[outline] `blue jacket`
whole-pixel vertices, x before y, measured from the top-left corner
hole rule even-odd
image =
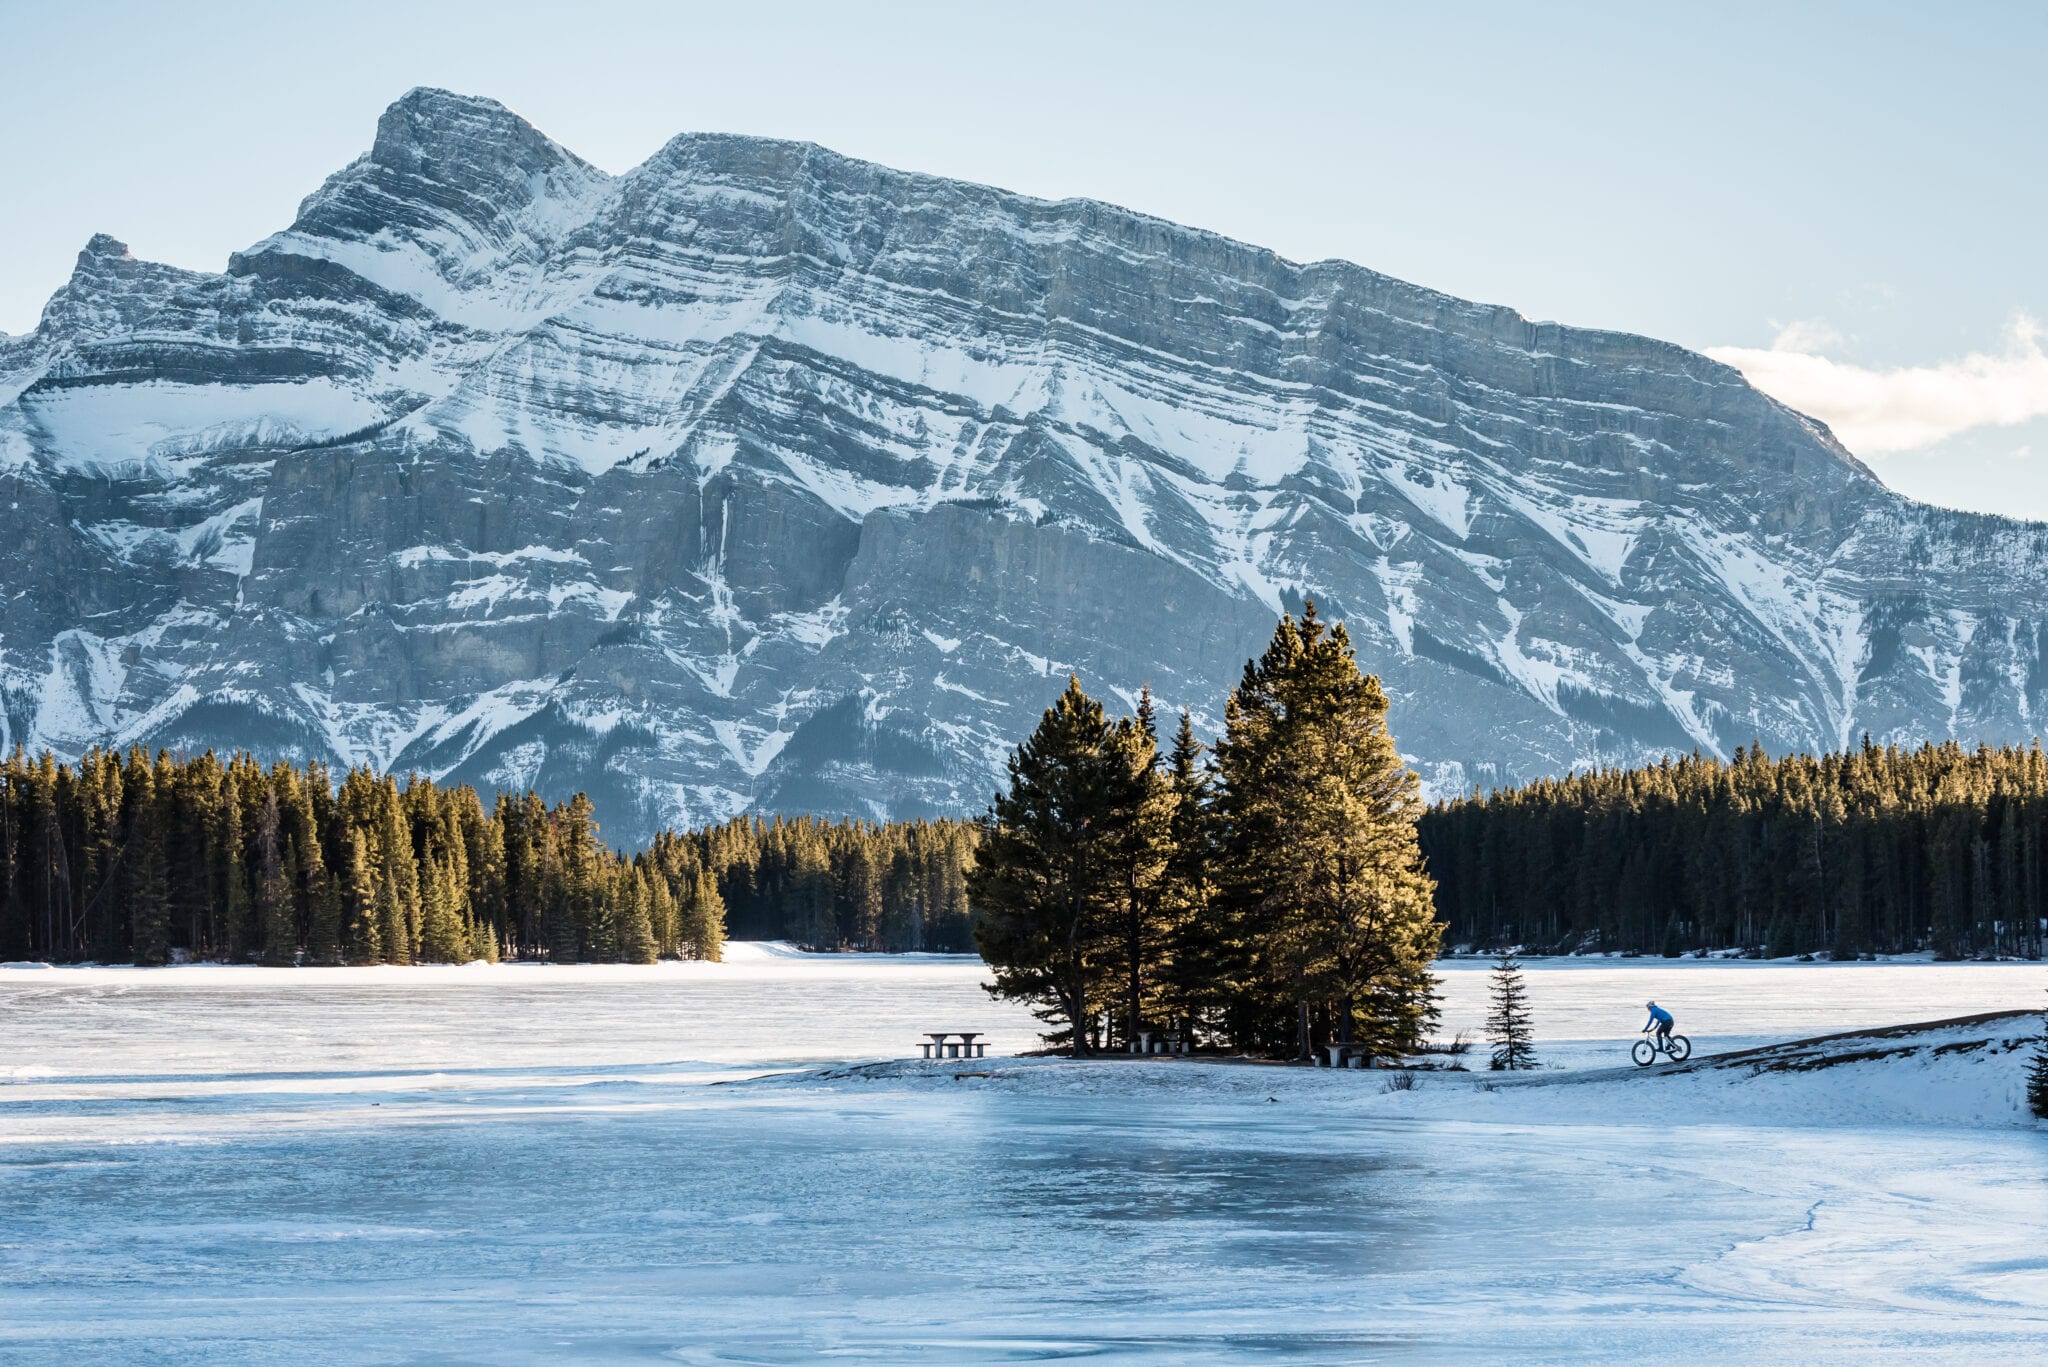
[[[1668,1011],[1658,1006],[1652,1006],[1650,1010],[1650,1022],[1646,1024],[1645,1029],[1648,1029],[1650,1024],[1661,1022],[1666,1024],[1673,1023],[1674,1018]]]

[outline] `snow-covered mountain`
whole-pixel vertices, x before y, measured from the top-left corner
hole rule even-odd
[[[1664,342],[1534,322],[1336,262],[1297,265],[1257,248],[1090,201],[1048,202],[854,161],[809,144],[688,134],[618,178],[589,166],[492,101],[418,89],[383,114],[372,149],[306,199],[294,224],[205,275],[141,262],[96,236],[31,335],[0,339],[0,649],[1,741],[72,754],[93,743],[233,747],[595,796],[617,839],[749,809],[899,815],[977,809],[1003,755],[1075,669],[1092,689],[1129,700],[1143,683],[1208,719],[1278,613],[1311,595],[1344,620],[1397,699],[1396,736],[1440,790],[1691,748],[1838,746],[1856,737],[2024,739],[2045,709],[2046,527],[1924,508],[1887,491],[1818,424],[1761,395],[1729,368]]]

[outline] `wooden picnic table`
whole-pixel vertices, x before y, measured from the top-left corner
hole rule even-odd
[[[958,1031],[926,1032],[928,1041],[919,1044],[925,1058],[977,1058],[986,1056],[987,1043],[976,1043],[982,1032]]]
[[[1131,1052],[1143,1055],[1159,1054],[1178,1054],[1186,1052],[1183,1036],[1177,1031],[1140,1030],[1130,1048]]]

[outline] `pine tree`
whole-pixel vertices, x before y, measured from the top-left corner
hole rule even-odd
[[[691,959],[716,962],[722,959],[726,918],[726,908],[716,881],[707,870],[699,870],[693,883],[689,908],[686,936]]]
[[[258,819],[256,831],[257,864],[255,916],[263,935],[261,962],[271,966],[293,966],[296,962],[296,923],[292,901],[292,891],[286,880],[284,852],[280,845],[280,811],[274,790],[266,792]]]
[[[1421,809],[1418,777],[1402,762],[1385,722],[1389,704],[1376,678],[1360,672],[1344,627],[1326,628],[1309,603],[1299,620],[1283,617],[1264,656],[1247,664],[1243,680],[1226,702],[1226,733],[1216,746],[1220,837],[1219,876],[1241,933],[1256,945],[1255,970],[1269,1004],[1294,1007],[1297,1055],[1309,1055],[1314,1013],[1327,1007],[1340,1043],[1362,1039],[1377,1053],[1395,1053],[1417,1046],[1435,1013],[1432,964],[1442,936],[1415,829]]]
[[[485,815],[473,789],[462,789],[463,830],[469,886],[469,906],[475,921],[473,936],[478,954],[490,962],[497,962],[510,924],[505,828],[501,820]]]
[[[83,785],[86,797],[84,845],[90,871],[80,880],[87,892],[94,927],[92,957],[102,962],[115,962],[131,953],[131,930],[121,894],[123,857],[119,815],[122,809],[123,777],[117,755],[98,750],[89,757],[93,769]]]
[[[1160,772],[1152,697],[1148,687],[1142,691],[1137,716],[1118,720],[1109,730],[1105,743],[1107,823],[1103,832],[1108,894],[1107,918],[1125,1043],[1133,1043],[1160,1002],[1168,925],[1162,907],[1173,834],[1175,796],[1168,778]]]
[[[837,892],[823,842],[813,833],[804,830],[797,838],[786,913],[786,935],[800,944],[818,951],[839,948],[839,930],[836,909]]]
[[[841,939],[858,949],[869,950],[879,948],[883,910],[881,873],[872,850],[865,841],[850,850],[844,862],[843,895],[845,914],[841,919]]]
[[[323,865],[310,875],[308,891],[307,949],[306,962],[327,967],[342,963],[341,935],[342,907],[341,891],[336,881]]]
[[[473,957],[491,965],[502,961],[502,953],[496,929],[489,921],[472,918],[464,925]]]
[[[558,869],[556,904],[551,918],[552,956],[557,962],[574,963],[581,957],[594,957],[593,930],[602,893],[597,865],[596,829],[590,799],[580,791],[558,812],[556,821]]]
[[[679,908],[667,875],[657,866],[648,878],[648,915],[657,957],[678,957],[681,953],[680,945],[682,929],[679,923]]]
[[[1052,1028],[1047,1038],[1067,1045],[1077,1056],[1089,1053],[1088,1028],[1093,1010],[1106,996],[1104,909],[1110,872],[1104,832],[1112,825],[1111,796],[1115,765],[1108,755],[1109,728],[1101,706],[1071,677],[1065,690],[1007,762],[1009,783],[989,808],[969,883],[970,895],[981,912],[975,940],[994,972],[991,995],[1028,1002]]]
[[[370,836],[358,829],[351,829],[345,842],[347,875],[343,897],[344,907],[346,956],[351,964],[376,964],[383,961],[377,880],[370,852]]]
[[[631,864],[621,864],[616,880],[614,905],[619,961],[634,964],[656,963],[658,952],[649,912],[650,894],[643,874]]]
[[[257,934],[246,859],[239,786],[232,771],[225,786],[221,811],[219,844],[222,850],[222,920],[227,954],[232,962],[247,962],[254,956]]]
[[[163,806],[157,799],[154,770],[145,753],[138,762],[131,762],[130,805],[127,842],[131,860],[130,901],[132,960],[140,966],[163,965],[170,960],[170,904],[162,830]]]
[[[342,902],[340,890],[327,866],[322,847],[321,829],[313,795],[317,791],[324,796],[329,780],[325,769],[311,765],[303,782],[293,782],[294,836],[306,898],[305,962],[329,967],[342,961]]]
[[[384,814],[379,841],[381,860],[376,881],[378,931],[385,961],[397,964],[414,963],[415,928],[419,921],[419,875],[411,839],[398,809],[395,789],[387,781],[379,795]]]
[[[442,866],[429,862],[420,879],[421,899],[420,961],[427,963],[459,963],[469,960],[471,946],[453,901],[449,875]]]
[[[1209,776],[1202,763],[1203,747],[1196,737],[1190,711],[1183,707],[1166,771],[1172,804],[1166,866],[1162,875],[1161,918],[1166,947],[1164,996],[1167,1009],[1191,1036],[1198,1028],[1198,1023],[1220,1011],[1242,977],[1243,947],[1231,941],[1212,904],[1214,844],[1211,822]]]
[[[1502,947],[1491,974],[1491,1008],[1487,1023],[1488,1040],[1493,1046],[1492,1067],[1497,1070],[1517,1070],[1535,1067],[1535,1058],[1528,1000],[1519,961],[1512,948]]]
[[[583,957],[588,963],[617,963],[621,957],[618,930],[626,897],[612,861],[600,855],[593,865],[591,906],[587,918]]]

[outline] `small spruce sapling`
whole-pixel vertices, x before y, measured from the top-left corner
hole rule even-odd
[[[1535,1057],[1528,999],[1519,961],[1512,949],[1503,947],[1493,969],[1491,989],[1492,1007],[1487,1023],[1488,1038],[1493,1046],[1491,1065],[1494,1070],[1519,1070],[1535,1067]]]

